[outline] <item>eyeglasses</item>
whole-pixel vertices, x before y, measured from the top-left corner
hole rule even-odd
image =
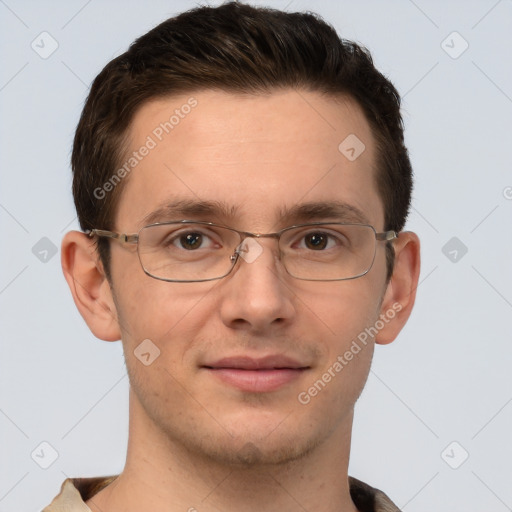
[[[172,282],[200,282],[220,279],[230,274],[240,258],[250,263],[260,255],[264,248],[255,239],[274,238],[278,241],[279,259],[289,275],[300,280],[319,281],[333,281],[353,279],[365,275],[373,265],[378,241],[391,241],[397,237],[395,230],[377,233],[373,226],[364,224],[330,223],[311,223],[291,226],[274,233],[259,234],[242,231],[208,222],[184,220],[147,225],[136,234],[125,234],[92,228],[87,234],[91,237],[95,236],[111,238],[123,243],[136,244],[140,262],[145,273],[156,279]]]

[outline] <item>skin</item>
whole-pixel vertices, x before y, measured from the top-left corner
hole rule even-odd
[[[395,242],[396,261],[392,279],[386,283],[385,246],[379,242],[373,267],[363,278],[334,282],[298,281],[287,274],[276,255],[276,240],[258,239],[263,251],[252,263],[240,261],[234,271],[222,280],[200,283],[169,283],[151,278],[143,272],[134,246],[112,242],[112,283],[107,282],[92,243],[83,233],[69,232],[62,244],[62,265],[76,305],[94,335],[106,341],[122,340],[130,382],[130,420],[127,462],[118,479],[86,503],[94,512],[199,510],[290,511],[302,510],[355,512],[350,496],[347,476],[354,405],[367,380],[375,342],[385,344],[393,341],[408,319],[414,301],[420,264],[418,236],[404,231]],[[143,219],[163,204],[179,199],[221,201],[237,209],[237,214],[217,217],[194,216],[199,220],[217,221],[241,230],[266,233],[283,228],[280,209],[312,201],[341,201],[361,210],[378,232],[384,230],[384,208],[376,187],[375,150],[371,130],[357,104],[348,98],[335,99],[312,92],[285,90],[266,95],[245,96],[216,91],[197,91],[192,95],[199,103],[137,166],[126,179],[115,219],[115,231],[135,234],[145,223]],[[224,383],[200,366],[213,359],[240,354],[256,357],[282,353],[299,361],[309,369],[274,392],[247,393]],[[298,394],[309,389],[348,348],[358,335],[396,305],[401,309],[308,404],[299,403]],[[134,117],[130,132],[130,151],[138,149],[157,126],[190,98],[187,94],[147,102]],[[147,367],[134,356],[134,349],[148,337],[160,349],[160,356]],[[367,147],[352,163],[337,148],[349,134],[355,134]]]

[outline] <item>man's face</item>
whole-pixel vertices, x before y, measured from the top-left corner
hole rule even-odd
[[[133,395],[132,420],[165,435],[169,442],[225,462],[278,462],[299,457],[313,448],[350,430],[353,406],[367,379],[374,345],[369,342],[339,369],[334,363],[347,352],[358,335],[378,320],[386,285],[385,246],[379,242],[374,264],[366,276],[351,280],[328,282],[301,281],[288,275],[279,260],[275,238],[257,239],[263,251],[252,263],[241,258],[231,274],[218,281],[173,284],[151,278],[143,272],[134,247],[111,243],[113,290]],[[153,101],[142,107],[132,122],[129,154],[147,143],[149,135],[156,144],[126,178],[116,217],[115,230],[134,234],[146,224],[146,216],[165,205],[205,202],[224,205],[223,211],[171,211],[157,221],[190,219],[215,222],[241,230],[260,233],[274,232],[293,224],[323,221],[353,221],[356,208],[378,232],[383,230],[383,205],[376,188],[375,149],[371,131],[360,109],[351,100],[337,101],[315,93],[286,91],[270,95],[243,96],[211,91]],[[310,211],[304,216],[284,219],[283,213],[308,203],[335,203],[348,205],[347,214]],[[133,354],[138,345],[147,338],[160,349],[160,355],[147,367]],[[365,149],[355,161],[339,151],[339,144],[352,134],[365,144]],[[270,366],[281,357],[288,360],[274,366],[293,366],[301,369],[250,371],[251,364]],[[157,129],[179,108],[182,115],[169,133]],[[195,108],[180,109],[192,95],[197,101]],[[317,393],[303,395],[317,382]],[[323,376],[331,368],[331,379]]]

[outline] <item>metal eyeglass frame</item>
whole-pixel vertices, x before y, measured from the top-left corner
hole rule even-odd
[[[283,233],[292,229],[311,226],[332,225],[363,226],[371,228],[375,235],[375,240],[389,242],[398,237],[398,233],[393,230],[382,232],[377,232],[374,227],[368,224],[358,223],[328,222],[318,222],[299,224],[287,227],[275,232],[263,234],[237,230],[230,227],[206,221],[184,220],[178,221],[171,221],[159,223],[155,223],[142,227],[136,234],[128,234],[98,229],[87,230],[85,234],[91,238],[94,236],[113,239],[124,244],[136,244],[140,264],[145,274],[155,279],[170,282],[202,282],[222,279],[231,273],[236,265],[240,255],[240,247],[246,238],[273,238],[279,241]],[[217,227],[229,230],[236,233],[240,236],[240,242],[233,253],[230,257],[232,265],[228,272],[221,276],[213,278],[194,280],[183,280],[169,279],[157,277],[149,273],[144,266],[141,260],[138,243],[140,233],[143,229],[154,226],[178,224],[190,224],[188,223]],[[373,268],[374,258],[368,269],[364,272],[353,277],[334,279],[307,279],[296,277],[289,272],[284,264],[283,265],[289,275],[296,279],[310,281],[339,281],[355,279],[364,276]]]

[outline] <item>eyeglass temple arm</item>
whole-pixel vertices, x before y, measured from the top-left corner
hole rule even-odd
[[[380,241],[389,241],[394,239],[398,237],[398,234],[393,230],[392,230],[380,233],[376,233],[376,239]]]
[[[87,235],[92,238],[94,236],[105,237],[114,239],[119,241],[123,243],[138,243],[138,234],[127,235],[129,234],[118,233],[110,231],[97,229],[93,229],[86,232]]]
[[[123,243],[138,243],[138,234],[130,234],[118,233],[110,231],[97,229],[93,229],[86,232],[87,235],[91,238],[95,236],[111,238],[119,241]],[[398,234],[393,230],[380,233],[376,233],[376,239],[380,241],[389,241],[397,238]],[[253,236],[257,238],[263,237],[261,235],[257,235],[250,233],[243,232],[244,235],[249,236]],[[271,234],[263,235],[265,237],[276,237],[276,232]]]

